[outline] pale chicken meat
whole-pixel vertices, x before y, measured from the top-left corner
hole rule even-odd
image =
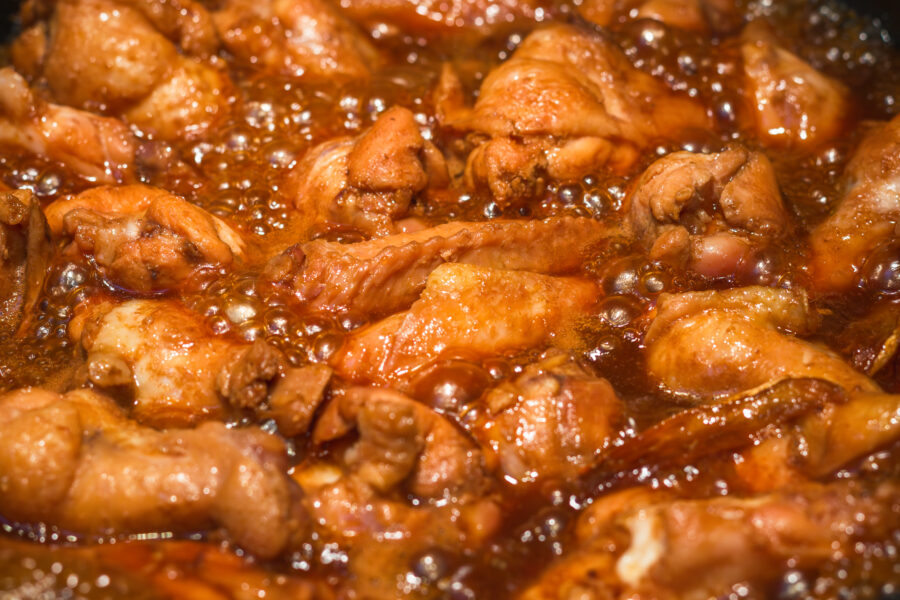
[[[870,490],[853,482],[838,482],[743,498],[728,497],[699,500],[672,499],[664,492],[630,490],[599,500],[583,514],[577,527],[578,549],[549,568],[533,586],[520,595],[521,600],[630,597],[679,598],[706,598],[726,595],[739,583],[751,597],[764,597],[787,563],[797,570],[814,569],[839,556],[862,562],[863,557],[854,551],[854,545],[887,540],[898,527],[896,483],[885,483]],[[738,555],[741,560],[724,560]]]
[[[604,33],[587,31],[568,25],[551,25],[535,31],[526,38],[508,60],[490,72],[482,84],[474,108],[454,107],[448,99],[443,108],[447,127],[468,133],[477,143],[466,164],[465,178],[469,187],[486,187],[498,202],[505,203],[517,198],[529,197],[535,192],[537,179],[545,175],[556,180],[574,180],[599,169],[623,173],[636,162],[640,152],[655,141],[676,138],[696,129],[709,129],[710,123],[705,110],[695,100],[671,91],[653,77],[633,67],[619,48]],[[452,74],[445,69],[440,89],[442,98],[454,99]]]
[[[0,338],[10,338],[27,327],[45,280],[51,249],[47,225],[37,199],[27,190],[11,191],[0,185]]]
[[[492,269],[468,265],[448,263],[437,267],[428,277],[422,295],[409,309],[357,330],[350,335],[332,362],[337,373],[353,381],[381,383],[398,382],[445,352],[464,351],[481,357],[515,352],[542,345],[556,345],[564,348],[575,344],[574,325],[597,303],[599,290],[592,281],[573,277],[553,277],[526,272]]]
[[[734,0],[587,0],[579,5],[578,12],[586,20],[597,25],[608,27],[627,21],[639,19],[651,19],[689,31],[700,33],[729,33],[739,25],[741,18]]]
[[[125,124],[114,118],[104,117],[85,111],[43,101],[28,86],[26,81],[10,67],[0,69],[0,144],[19,149],[60,163],[76,172],[87,180],[96,183],[126,182],[133,179],[136,140]]]
[[[283,442],[257,429],[230,430],[220,423],[208,423],[194,430],[164,432],[142,427],[130,422],[112,400],[82,389],[63,395],[27,387],[0,397],[0,426],[4,441],[0,456],[0,485],[3,489],[0,510],[5,518],[16,521],[54,525],[79,533],[105,536],[165,530],[186,534],[195,531],[198,525],[224,528],[237,544],[262,557],[273,557],[301,539],[307,525],[299,490],[285,474],[286,458]]]
[[[323,443],[343,436],[355,429],[359,436],[358,441],[346,451],[344,458],[351,475],[382,493],[400,487],[419,497],[430,499],[458,497],[465,494],[480,494],[487,486],[484,459],[475,443],[449,421],[426,406],[388,388],[351,388],[333,397],[320,418],[312,435],[315,443]]]
[[[25,34],[33,38],[43,31],[46,36],[41,52],[22,52],[17,67],[22,72],[46,78],[54,101],[77,108],[117,115],[147,132],[165,139],[196,136],[204,133],[223,119],[228,110],[229,81],[225,74],[207,62],[183,53],[165,34],[174,34],[178,26],[162,12],[158,15],[148,8],[150,2],[117,2],[113,0],[62,0],[55,3],[47,25],[38,22],[39,33]],[[194,38],[186,34],[176,41],[194,47]],[[209,42],[197,43],[207,52],[214,49]],[[204,14],[200,5],[191,4],[196,13]],[[186,9],[178,9],[178,14],[188,14]],[[161,22],[162,32],[153,22]]]
[[[815,287],[825,293],[837,293],[849,290],[862,283],[867,283],[879,291],[892,291],[890,286],[880,285],[878,253],[879,248],[886,250],[889,258],[898,237],[897,227],[900,220],[900,116],[881,124],[863,139],[845,171],[845,190],[834,212],[829,217],[810,232],[809,241],[812,253],[810,264]]]
[[[743,43],[741,47],[744,77],[753,122],[760,140],[768,146],[812,149],[828,142],[840,134],[847,120],[850,109],[849,91],[842,83],[823,74],[781,45],[773,31],[762,21],[754,21],[746,27],[742,35]]]
[[[756,252],[762,247],[778,242],[791,228],[791,219],[784,206],[771,162],[762,154],[734,146],[720,153],[706,154],[676,152],[656,161],[641,175],[629,197],[630,207],[629,218],[634,235],[648,247],[650,259],[669,261],[708,277],[732,276],[750,270]]]
[[[581,268],[591,248],[619,234],[620,230],[592,219],[564,217],[537,221],[494,220],[489,222],[453,222],[410,233],[401,233],[347,245],[318,239],[295,247],[270,263],[270,274],[274,280],[285,282],[308,308],[330,312],[353,310],[369,315],[382,315],[408,308],[421,292],[430,273],[443,263],[463,263],[510,270],[522,270],[545,274],[571,274]]]
[[[82,308],[70,326],[69,334],[86,352],[86,377],[96,387],[125,391],[133,399],[130,415],[141,423],[159,427],[188,425],[224,417],[230,408],[255,414],[262,419],[273,418],[286,436],[304,433],[323,397],[330,378],[330,370],[323,366],[289,367],[280,352],[261,341],[250,343],[215,335],[199,316],[175,301],[132,300],[119,305],[100,303]]]
[[[100,272],[115,286],[141,293],[165,291],[197,283],[197,278],[224,273],[246,259],[246,245],[241,235],[222,220],[181,198],[161,189],[138,184],[125,186],[93,188],[74,196],[63,198],[47,207],[46,212],[51,231],[56,235],[71,239],[74,247],[83,254],[91,256]]]
[[[609,446],[623,423],[623,405],[608,381],[591,375],[567,354],[551,351],[541,360],[525,368],[521,375],[488,391],[475,405],[483,408],[483,415],[466,425],[495,458],[504,479],[521,484],[551,480],[570,480],[577,477]]]
[[[444,157],[434,145],[422,137],[412,112],[402,107],[394,107],[381,114],[371,128],[356,138],[340,138],[328,141],[311,149],[287,177],[285,192],[293,201],[295,211],[292,216],[293,226],[301,236],[309,235],[311,227],[345,226],[356,229],[366,235],[385,235],[396,231],[395,221],[404,215],[415,195],[431,189],[444,189],[450,182]]]
[[[224,45],[238,60],[256,69],[307,80],[324,80],[334,78],[356,79],[367,78],[382,59],[365,34],[349,21],[327,0],[304,0],[300,1],[280,0],[227,0],[221,8],[215,12],[213,18]]]

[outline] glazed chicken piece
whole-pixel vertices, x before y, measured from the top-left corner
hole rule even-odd
[[[446,164],[439,150],[422,136],[412,113],[406,108],[394,107],[381,114],[370,129],[355,138],[340,138],[328,141],[311,149],[289,175],[285,187],[285,194],[295,202],[294,226],[305,239],[313,225],[349,226],[367,235],[384,235],[395,232],[394,220],[404,215],[414,196],[427,190],[444,188],[450,183]]]
[[[692,32],[725,34],[733,31],[740,23],[740,17],[734,0],[587,0],[578,7],[579,14],[589,22],[605,27],[631,20],[644,19],[651,19]]]
[[[439,3],[432,0],[354,0],[340,3],[342,11],[369,31],[383,31],[388,35],[398,36],[405,34],[426,37],[436,41],[445,41],[451,49],[455,45],[474,44],[485,38],[501,35],[506,32],[516,30],[520,31],[550,16],[558,3],[538,0],[502,0],[495,2],[484,0],[451,0]]]
[[[741,47],[745,83],[757,133],[762,142],[770,146],[809,149],[819,146],[836,137],[841,131],[850,112],[850,94],[843,84],[821,73],[779,44],[775,35],[763,21],[754,21],[745,28]]]
[[[524,600],[631,597],[674,598],[706,598],[727,596],[736,584],[741,584],[751,597],[765,597],[788,569],[815,571],[821,565],[841,559],[862,564],[865,544],[885,542],[900,525],[895,503],[900,491],[893,481],[867,490],[855,482],[836,482],[746,498],[724,497],[700,500],[672,500],[664,493],[632,489],[599,499],[583,513],[576,528],[577,549],[551,567],[520,598]],[[741,557],[738,561],[722,557]]]
[[[127,127],[117,119],[99,116],[88,112],[46,102],[37,97],[29,88],[26,81],[10,67],[0,69],[0,143],[58,162],[92,182],[111,183],[132,180],[136,141]]]
[[[488,391],[477,404],[487,409],[473,423],[465,423],[480,443],[494,455],[504,479],[518,484],[557,479],[567,481],[577,478],[607,446],[617,433],[623,421],[622,403],[607,380],[591,376],[568,355],[557,351],[549,351],[540,361],[525,368],[522,374]]]
[[[338,78],[354,79],[367,78],[382,59],[363,32],[350,22],[327,0],[228,0],[214,15],[214,21],[226,48],[241,62],[260,70],[297,78],[323,80]]]
[[[289,285],[309,309],[333,312],[352,310],[368,315],[380,316],[408,308],[421,292],[430,273],[441,264],[451,262],[556,275],[576,272],[582,265],[591,247],[620,233],[616,227],[587,218],[562,217],[528,221],[452,222],[412,233],[400,233],[368,241],[350,244],[316,240],[292,248],[285,255],[270,263],[270,277]]]
[[[323,366],[288,368],[281,353],[260,340],[252,344],[212,333],[201,317],[172,300],[132,300],[116,306],[104,303],[82,308],[70,324],[69,335],[85,349],[88,381],[99,387],[125,391],[133,397],[131,416],[141,423],[157,427],[182,426],[222,417],[227,406],[237,410],[249,410],[260,419],[273,418],[283,434],[289,436],[305,432],[329,382],[330,370]]]
[[[381,494],[399,486],[420,498],[433,499],[456,497],[465,494],[477,495],[487,487],[482,455],[477,446],[448,420],[427,407],[393,390],[385,388],[352,388],[334,396],[317,422],[312,439],[318,444],[342,437],[355,428],[360,438],[343,456],[351,474]]]
[[[845,170],[845,191],[834,213],[810,233],[809,241],[812,252],[811,267],[815,287],[820,291],[837,293],[847,291],[858,284],[863,276],[864,282],[879,290],[883,287],[882,277],[887,274],[879,263],[879,254],[886,251],[888,260],[896,251],[897,229],[900,216],[900,116],[881,125],[864,138]]]
[[[99,270],[113,285],[140,293],[165,291],[197,284],[200,279],[225,272],[246,258],[246,247],[241,235],[219,218],[162,189],[137,184],[125,186],[93,188],[74,196],[58,200],[47,207],[46,214],[52,233],[70,238],[74,248],[92,257]]]
[[[343,593],[374,600],[394,600],[401,597],[438,598],[446,595],[446,584],[466,555],[477,552],[497,532],[501,522],[500,508],[493,498],[454,498],[411,504],[407,497],[394,498],[380,494],[354,474],[328,463],[317,462],[298,466],[293,475],[305,492],[315,535],[324,547],[339,548],[346,553],[347,561],[338,584]]]
[[[769,490],[792,480],[821,477],[900,438],[900,395],[884,394],[872,380],[854,369],[830,350],[796,338],[791,333],[809,332],[812,318],[804,295],[786,290],[752,287],[719,292],[696,292],[660,297],[657,316],[646,334],[648,372],[670,391],[719,405],[717,398],[738,392],[750,393],[785,379],[814,378],[832,383],[842,389],[847,399],[830,402],[792,424],[769,428],[765,442],[745,452],[738,468],[739,476],[756,489]],[[724,416],[723,406],[713,410]]]
[[[552,25],[536,31],[526,38],[509,59],[491,72],[485,79],[473,109],[453,108],[451,99],[456,97],[451,71],[445,70],[437,94],[444,99],[444,125],[469,134],[477,144],[467,160],[465,179],[469,187],[486,187],[496,201],[505,204],[513,199],[530,197],[535,191],[537,179],[544,174],[555,180],[572,180],[599,169],[624,173],[638,158],[640,151],[659,139],[680,139],[688,132],[711,127],[701,103],[673,92],[649,75],[634,68],[616,45],[601,33],[584,31],[568,25]]]
[[[825,348],[796,338],[793,334],[811,333],[815,322],[804,292],[760,287],[748,287],[724,291],[692,292],[674,295],[662,294],[658,302],[657,314],[645,337],[648,372],[672,393],[691,395],[699,399],[708,399],[744,391],[787,378],[813,377],[832,382],[849,391],[879,391],[878,386],[864,375],[850,367],[841,357]]]
[[[285,449],[280,440],[257,429],[229,429],[219,423],[207,423],[194,430],[164,432],[141,427],[128,420],[113,401],[83,389],[63,395],[27,387],[0,397],[0,429],[4,443],[0,449],[0,511],[6,519],[22,523],[45,523],[78,533],[104,536],[163,531],[190,533],[211,527],[222,527],[238,545],[264,558],[274,557],[294,544],[304,535],[306,524],[299,491],[285,474],[287,466]]]
[[[675,263],[710,278],[735,276],[750,269],[756,249],[761,245],[774,242],[789,231],[791,220],[783,205],[772,165],[764,155],[737,146],[719,153],[707,154],[676,152],[654,162],[640,177],[630,195],[630,222],[635,236],[650,248],[649,258]]]
[[[333,361],[337,374],[353,381],[400,385],[400,380],[445,352],[464,351],[480,357],[519,351],[547,344],[564,348],[574,344],[573,325],[597,302],[599,291],[591,281],[570,277],[550,277],[527,272],[492,269],[468,265],[448,263],[438,267],[429,275],[422,296],[407,310],[352,332]]]
[[[154,7],[166,7],[165,2],[100,0],[61,0],[55,2],[48,23],[37,22],[35,31],[25,32],[23,44],[38,48],[33,51],[14,54],[17,69],[34,77],[43,76],[47,81],[54,100],[72,107],[121,116],[126,121],[156,136],[169,140],[199,136],[217,124],[227,112],[229,82],[225,75],[208,64],[180,53],[178,48],[165,34],[176,36],[183,52],[196,48],[211,51],[211,38],[204,34],[196,41],[188,31],[181,35],[178,24],[193,21],[188,10],[169,8],[157,13]],[[172,10],[186,17],[187,21],[171,21]],[[195,14],[206,14],[198,4],[189,3]],[[45,40],[39,43],[35,41],[43,33]]]
[[[47,227],[39,202],[29,190],[10,191],[0,184],[0,255],[0,339],[5,339],[24,329],[29,321],[43,287],[51,252]]]

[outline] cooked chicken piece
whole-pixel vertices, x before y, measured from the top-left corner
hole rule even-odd
[[[384,30],[393,35],[406,34],[446,40],[452,47],[458,44],[476,43],[484,38],[500,35],[506,32],[525,28],[550,16],[555,3],[538,0],[503,0],[496,2],[485,0],[453,0],[438,3],[433,0],[353,0],[339,3],[343,12],[369,30]]]
[[[406,108],[394,107],[381,114],[371,128],[356,138],[340,138],[326,142],[311,149],[289,175],[284,193],[295,202],[295,226],[302,235],[309,233],[312,226],[335,225],[349,226],[369,235],[383,235],[395,232],[393,220],[405,214],[414,195],[428,189],[443,189],[449,184],[446,164],[439,150],[422,136],[412,113]]]
[[[227,406],[254,414],[260,419],[274,419],[284,435],[290,436],[305,432],[317,407],[322,400],[330,375],[328,367],[289,368],[280,352],[260,340],[251,344],[212,333],[201,317],[172,300],[132,300],[116,306],[97,304],[80,310],[70,325],[69,334],[85,349],[88,379],[97,387],[125,390],[135,399],[131,415],[141,423],[160,427],[185,425],[220,417]]]
[[[285,474],[287,463],[284,445],[275,437],[256,429],[229,429],[218,423],[207,423],[194,430],[161,432],[133,424],[111,400],[82,389],[62,395],[37,389],[27,388],[0,397],[0,429],[4,443],[0,449],[0,510],[5,518],[22,523],[45,523],[83,534],[114,535],[165,531],[189,533],[210,527],[223,527],[237,544],[262,557],[271,558],[297,543],[307,527],[299,491]]]
[[[614,43],[599,32],[590,33],[567,25],[553,25],[538,30],[527,37],[508,60],[492,71],[484,80],[477,101],[472,110],[443,108],[447,125],[454,129],[471,133],[475,141],[486,140],[472,151],[466,166],[466,182],[471,187],[486,186],[497,201],[503,203],[534,194],[537,178],[545,173],[556,180],[575,179],[600,168],[621,173],[632,165],[641,151],[656,140],[681,138],[688,131],[710,127],[709,118],[699,102],[673,92],[649,75],[634,68]],[[445,70],[441,86],[446,94],[454,85],[446,81],[449,72]]]
[[[298,78],[331,79],[335,77],[353,79],[365,78],[383,60],[363,32],[350,22],[327,0],[228,0],[214,15],[216,25],[225,46],[239,61],[265,71]]]
[[[885,483],[873,489],[865,489],[854,482],[839,482],[745,498],[725,497],[702,500],[669,500],[665,494],[630,490],[599,500],[584,512],[577,529],[581,547],[549,568],[531,588],[521,595],[522,600],[631,597],[673,598],[706,598],[727,596],[737,583],[744,587],[749,597],[765,597],[788,568],[813,571],[826,562],[841,560],[863,563],[865,554],[859,547],[888,540],[900,525],[895,503],[899,492],[896,483]]]
[[[384,493],[403,484],[405,489],[419,497],[429,499],[457,497],[464,494],[479,494],[487,485],[482,455],[477,446],[449,421],[429,408],[395,391],[384,388],[353,388],[334,396],[317,423],[313,436],[314,443],[322,443],[341,437],[353,429],[357,430],[360,439],[345,452],[344,460],[353,475],[379,492]]]
[[[881,125],[864,138],[845,170],[845,191],[834,213],[810,233],[809,241],[812,252],[811,266],[815,287],[824,292],[844,292],[857,285],[863,272],[875,276],[872,283],[878,288],[877,264],[866,267],[867,257],[877,263],[877,248],[889,248],[897,239],[897,228],[900,221],[900,117],[896,117],[888,123]]]
[[[419,502],[412,507],[407,499],[392,499],[381,496],[357,477],[327,464],[317,463],[295,470],[294,476],[304,489],[315,533],[320,542],[347,551],[347,560],[339,585],[349,594],[373,600],[392,600],[413,595],[424,598],[442,597],[448,588],[439,586],[451,577],[457,563],[478,550],[497,532],[501,523],[500,508],[492,498],[468,499],[455,498],[431,503]]]
[[[760,245],[772,243],[790,230],[791,219],[784,207],[772,166],[764,155],[735,146],[723,152],[711,154],[676,152],[653,163],[638,180],[630,195],[630,220],[634,233],[650,250],[650,259],[668,261],[685,266],[697,273],[711,278],[735,276],[752,268],[754,254]]]
[[[740,18],[734,0],[587,0],[578,7],[578,13],[588,21],[597,25],[607,27],[626,20],[651,19],[686,30],[701,33],[715,32],[719,34],[731,32],[740,24]]]
[[[551,277],[525,272],[500,270],[452,263],[439,266],[429,275],[422,295],[408,310],[352,332],[333,361],[337,373],[353,381],[383,383],[396,382],[447,351],[464,351],[480,356],[510,353],[548,344],[566,348],[574,343],[573,325],[597,302],[599,291],[591,281],[575,278]]]
[[[117,119],[98,116],[88,112],[45,102],[38,98],[28,87],[27,82],[10,67],[0,69],[0,144],[16,147],[28,152],[60,163],[92,182],[109,183],[126,181],[133,178],[132,172],[136,142],[127,127]]]
[[[754,21],[744,29],[742,49],[745,83],[754,117],[757,134],[765,144],[777,147],[812,148],[827,142],[839,134],[850,111],[850,94],[843,84],[821,73],[779,44],[774,34],[763,21]]]
[[[191,14],[206,14],[198,4],[155,3],[150,0],[59,0],[54,3],[48,26],[43,28],[48,36],[43,54],[21,52],[22,60],[38,58],[39,64],[16,64],[22,72],[42,76],[47,80],[54,100],[73,107],[118,115],[142,129],[164,139],[175,139],[200,135],[217,124],[228,110],[227,90],[230,84],[224,74],[205,63],[182,54],[165,34],[173,35],[186,51],[197,46],[207,51],[211,50],[207,33],[196,39],[190,31],[197,24]],[[183,16],[185,20],[172,21],[169,17],[176,13]]]
[[[477,405],[486,407],[486,413],[468,426],[478,440],[495,454],[504,479],[522,483],[558,479],[566,482],[579,476],[607,446],[618,431],[623,420],[622,405],[608,381],[590,375],[567,354],[551,351],[538,362],[527,367],[522,374],[490,390]]]
[[[0,339],[5,339],[24,329],[31,317],[44,283],[51,252],[46,222],[37,199],[28,190],[8,191],[0,184],[0,255]]]
[[[222,273],[245,258],[245,244],[241,236],[221,219],[162,189],[136,185],[93,188],[74,196],[63,198],[51,204],[45,212],[53,234],[70,237],[77,249],[92,257],[101,273],[114,285],[136,292],[158,292],[195,284],[200,276]]]
[[[830,350],[796,338],[791,333],[810,333],[814,322],[805,294],[800,291],[755,287],[723,291],[692,292],[675,295],[664,294],[659,298],[657,315],[645,337],[648,370],[668,391],[708,399],[747,390],[785,378],[813,377],[832,382],[848,390],[880,391],[877,385]]]
[[[355,310],[367,315],[383,315],[408,308],[424,287],[427,276],[438,266],[446,262],[462,263],[513,270],[524,270],[546,274],[569,274],[580,269],[591,247],[620,233],[616,227],[591,219],[563,217],[529,221],[453,222],[412,233],[402,233],[359,243],[345,244],[316,240],[293,248],[270,264],[273,277],[288,283],[308,308],[333,312]]]

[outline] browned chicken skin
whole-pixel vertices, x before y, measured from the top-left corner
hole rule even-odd
[[[826,485],[815,485],[748,498],[716,498],[700,500],[672,500],[664,493],[632,489],[600,500],[584,512],[577,529],[581,548],[546,571],[537,583],[520,596],[524,600],[583,598],[653,597],[658,598],[707,598],[727,594],[734,584],[743,584],[751,595],[764,594],[774,574],[787,562],[799,569],[815,567],[826,561],[853,552],[853,544],[867,540],[884,540],[900,525],[896,511],[898,492],[893,482],[869,490],[852,483],[839,482]],[[723,560],[738,555],[742,560]]]
[[[98,183],[126,182],[132,179],[136,140],[126,126],[117,119],[99,116],[92,113],[42,101],[29,89],[25,80],[9,67],[0,69],[0,143],[18,148],[59,162],[71,168],[90,181]]]
[[[630,197],[630,219],[634,235],[648,246],[650,258],[670,261],[709,277],[732,276],[749,269],[756,246],[775,242],[791,228],[790,217],[784,208],[772,166],[763,154],[735,147],[720,153],[710,154],[675,152],[653,163],[639,178]]]
[[[482,143],[471,152],[466,168],[466,182],[473,187],[485,186],[497,201],[503,203],[533,194],[537,177],[544,172],[553,179],[564,180],[579,178],[597,169],[622,172],[634,163],[640,151],[656,140],[673,138],[691,130],[709,127],[709,119],[699,103],[671,91],[652,77],[634,68],[618,48],[603,34],[591,33],[566,25],[552,25],[538,30],[527,37],[508,60],[492,71],[485,79],[473,108],[449,111],[445,119],[449,127],[471,134]]]
[[[190,15],[206,15],[205,10],[195,3],[177,9],[149,1],[118,2],[114,0],[60,0],[55,2],[48,23],[37,22],[38,33],[24,34],[32,39],[43,32],[47,41],[40,46],[42,52],[21,53],[17,69],[33,76],[42,75],[48,82],[54,100],[69,106],[119,115],[126,121],[164,139],[198,136],[217,124],[227,112],[228,79],[222,72],[202,61],[180,53],[176,43],[185,51],[200,50],[206,53],[214,50],[209,30],[201,28],[204,33],[196,35],[191,24],[180,32],[179,21],[170,18],[173,10],[188,22],[200,19]],[[166,35],[176,37],[175,44]]]
[[[728,33],[738,26],[740,19],[734,0],[587,0],[578,7],[579,14],[589,22],[606,27],[613,26],[616,22],[634,19],[652,19],[679,28],[700,33]]]
[[[592,282],[576,278],[551,277],[525,272],[511,271],[448,263],[438,267],[429,275],[422,296],[407,310],[353,332],[333,361],[336,372],[352,380],[382,383],[396,382],[445,352],[464,351],[480,356],[519,351],[533,346],[554,343],[564,347],[573,342],[573,325],[597,302],[598,290]]]
[[[74,196],[58,200],[48,207],[46,213],[53,234],[68,236],[82,253],[92,256],[101,272],[115,285],[138,292],[164,291],[195,283],[194,279],[205,272],[222,272],[245,259],[245,244],[241,236],[223,221],[200,208],[164,190],[142,185],[94,188]]]
[[[273,277],[289,283],[297,295],[309,308],[337,312],[348,309],[378,316],[407,308],[419,296],[429,274],[442,263],[460,263],[548,274],[569,274],[579,270],[590,248],[620,231],[588,218],[554,218],[543,221],[452,222],[412,233],[400,233],[364,242],[345,244],[315,240],[291,249],[285,258],[289,259],[286,273],[282,270],[284,257],[271,264]]]
[[[328,79],[334,77],[353,79],[368,77],[372,69],[381,62],[380,56],[364,34],[344,18],[328,0],[227,0],[213,18],[225,47],[241,61],[256,68],[288,76],[306,79]]]
[[[400,107],[394,107],[381,114],[371,128],[356,138],[338,138],[312,148],[290,174],[286,183],[286,193],[293,201],[296,212],[294,216],[295,227],[300,235],[305,237],[314,223],[320,228],[329,224],[348,226],[368,235],[385,235],[396,231],[394,221],[405,214],[414,195],[429,188],[442,189],[449,184],[447,169],[443,156],[433,144],[423,138],[410,110]]]
[[[32,193],[25,190],[9,191],[0,186],[0,338],[7,338],[22,330],[31,318],[45,279],[50,256],[50,247],[47,225],[37,200]]]
[[[810,232],[809,242],[812,250],[811,268],[816,288],[824,292],[841,292],[855,287],[864,275],[872,279],[870,283],[878,292],[880,287],[876,249],[882,246],[889,251],[897,238],[897,227],[900,220],[900,191],[897,184],[900,179],[900,116],[880,125],[864,138],[845,171],[845,192],[833,214]],[[866,261],[871,257],[873,264],[867,269]]]
[[[1,509],[4,517],[17,521],[53,524],[83,534],[112,535],[162,530],[193,531],[201,524],[224,527],[238,544],[261,556],[276,556],[303,533],[305,522],[297,491],[284,474],[284,450],[281,441],[256,429],[230,430],[218,423],[209,423],[195,430],[165,432],[139,427],[128,421],[111,400],[87,391],[74,391],[64,396],[35,389],[25,389],[0,397],[0,421],[4,442],[0,454]]]

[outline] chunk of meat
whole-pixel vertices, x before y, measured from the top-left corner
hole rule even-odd
[[[608,446],[623,424],[623,406],[609,382],[589,374],[567,354],[550,350],[547,356],[527,367],[521,375],[490,390],[477,404],[486,409],[483,415],[473,423],[467,424],[477,439],[495,455],[504,479],[522,483],[551,480],[568,481],[578,477]]]
[[[714,32],[718,34],[729,33],[739,26],[741,19],[734,0],[587,0],[577,7],[579,14],[588,21],[594,24],[606,27],[636,19],[651,19],[692,32],[703,33]]]
[[[386,31],[388,35],[400,36],[405,35],[425,36],[433,41],[444,41],[451,48],[458,44],[476,43],[485,38],[500,35],[506,32],[522,29],[551,16],[557,3],[537,0],[502,0],[495,2],[484,0],[450,0],[446,2],[436,2],[432,0],[354,0],[340,3],[343,12],[370,31]]]
[[[400,380],[445,352],[459,350],[482,356],[516,352],[546,344],[567,347],[574,343],[573,325],[597,302],[599,291],[592,282],[578,278],[550,277],[527,272],[511,271],[448,263],[438,267],[429,275],[422,295],[408,310],[352,332],[334,359],[335,371],[350,380],[383,383]]]
[[[323,80],[337,77],[351,79],[367,78],[382,59],[365,34],[349,21],[326,0],[228,0],[214,15],[215,24],[226,48],[241,62],[262,70],[292,77]]]
[[[274,277],[287,282],[308,308],[333,312],[353,310],[369,315],[381,315],[408,308],[423,289],[428,275],[441,264],[451,262],[514,270],[524,270],[546,274],[567,274],[577,271],[587,257],[591,247],[620,233],[617,227],[586,218],[563,217],[527,221],[453,222],[412,233],[402,233],[359,243],[347,244],[317,240],[295,247],[287,253],[287,266],[282,265],[284,257],[272,264]]]
[[[415,593],[424,597],[439,597],[446,588],[440,584],[450,579],[455,566],[483,547],[498,530],[501,523],[500,507],[494,498],[457,499],[430,503],[422,501],[411,507],[408,500],[384,497],[354,475],[327,463],[315,463],[297,468],[294,475],[305,491],[315,533],[323,543],[347,549],[348,561],[338,584],[342,592],[354,594],[374,600],[391,600]],[[416,571],[422,573],[411,583],[410,578]],[[436,578],[426,575],[436,571]],[[420,565],[427,569],[423,574]]]
[[[634,493],[633,489],[597,502],[583,514],[579,524],[580,548],[553,565],[521,596],[523,600],[620,597],[699,598],[726,596],[738,582],[754,597],[764,597],[786,570],[786,565],[799,570],[813,570],[839,558],[861,566],[865,553],[854,548],[887,540],[900,524],[895,508],[898,489],[893,481],[868,490],[854,482],[837,482],[745,498],[727,497],[698,500],[669,500],[665,494]],[[722,560],[739,555],[742,560]]]
[[[26,328],[42,290],[49,263],[51,250],[46,222],[37,199],[27,190],[10,191],[0,188],[0,339],[5,339]]]
[[[249,346],[222,336],[214,336],[199,316],[173,301],[155,300],[132,300],[116,306],[97,304],[80,310],[70,325],[70,337],[80,342],[86,353],[87,376],[92,383],[100,388],[125,389],[134,396],[134,405],[130,414],[141,423],[161,427],[189,424],[221,416],[224,408],[218,393],[217,379],[224,368],[244,354]],[[276,374],[260,368],[255,379],[245,377],[240,388],[236,385],[224,386],[224,395],[235,394],[253,384],[275,378]]]
[[[809,242],[812,253],[811,268],[814,283],[817,289],[826,292],[844,292],[857,285],[864,274],[874,275],[872,285],[878,289],[877,264],[867,267],[867,258],[877,263],[877,251],[880,247],[891,250],[898,237],[897,230],[900,219],[900,117],[896,117],[888,123],[881,125],[864,138],[845,170],[845,191],[834,213],[810,232]]]
[[[795,337],[790,333],[809,333],[814,323],[804,292],[758,287],[748,287],[725,291],[693,292],[675,295],[661,295],[658,304],[658,312],[645,337],[648,372],[669,391],[704,399],[744,391],[785,378],[813,377],[832,382],[848,390],[879,391],[878,386],[832,351]]]
[[[445,124],[454,129],[474,134],[475,140],[486,140],[472,151],[466,166],[466,183],[472,187],[486,186],[496,200],[502,203],[534,194],[537,176],[544,173],[557,180],[576,179],[599,169],[624,173],[636,160],[640,151],[656,140],[682,138],[687,132],[711,127],[707,114],[699,102],[673,92],[649,75],[634,68],[616,45],[601,33],[590,33],[568,25],[553,25],[535,31],[527,37],[508,60],[492,71],[485,79],[473,109],[450,111]],[[453,86],[444,81],[444,89]]]
[[[93,188],[74,196],[63,198],[49,205],[45,213],[54,234],[70,237],[77,249],[93,258],[100,272],[114,285],[137,292],[156,292],[196,284],[199,277],[222,273],[246,259],[245,244],[241,236],[221,219],[162,189],[137,184],[125,186]]]
[[[118,115],[149,133],[168,139],[198,136],[216,125],[227,112],[229,83],[226,75],[207,63],[180,53],[178,49],[164,34],[174,35],[192,46],[194,38],[178,34],[179,22],[167,18],[174,12],[189,18],[188,8],[169,8],[156,14],[151,1],[79,0],[60,0],[54,3],[46,31],[48,38],[39,65],[17,65],[23,72],[40,74],[47,80],[54,100],[73,107]],[[191,9],[199,14],[203,9],[191,2]],[[209,50],[209,43],[197,41],[199,45]]]
[[[442,189],[449,184],[446,164],[439,150],[422,136],[412,113],[406,108],[394,107],[381,114],[371,128],[356,138],[340,138],[326,142],[311,149],[289,175],[285,190],[286,195],[293,199],[296,212],[294,226],[306,235],[313,225],[333,224],[349,226],[369,235],[383,235],[394,232],[394,220],[406,212],[413,197],[429,188]]]
[[[256,429],[229,429],[218,423],[207,423],[194,430],[162,432],[132,424],[111,400],[82,389],[62,395],[28,388],[0,397],[0,428],[4,442],[0,454],[0,510],[5,518],[24,523],[45,523],[83,534],[115,535],[167,531],[186,534],[208,527],[223,527],[237,544],[264,558],[274,557],[300,541],[307,527],[299,491],[285,474],[287,466],[285,448],[279,440]]]
[[[851,110],[849,91],[838,81],[826,76],[779,44],[774,34],[763,21],[754,21],[745,28],[741,47],[745,83],[758,137],[766,144],[776,147],[813,148],[835,138],[841,131]]]
[[[359,440],[346,451],[344,459],[352,475],[383,494],[403,483],[406,490],[422,498],[433,499],[456,497],[466,494],[479,494],[487,485],[483,458],[477,446],[449,421],[429,408],[387,388],[352,388],[335,396],[316,425],[313,438],[317,444],[342,436],[352,429],[358,430]]]
[[[0,69],[0,143],[58,162],[92,182],[105,183],[124,182],[132,179],[136,141],[127,127],[117,119],[98,116],[88,112],[41,101],[28,87],[27,82],[10,67]]]
[[[772,165],[764,155],[736,146],[723,152],[710,154],[675,152],[653,163],[640,177],[630,195],[630,222],[635,234],[650,250],[650,259],[671,261],[683,265],[700,274],[711,278],[733,276],[750,269],[755,247],[776,241],[790,230],[790,218],[783,205]]]

